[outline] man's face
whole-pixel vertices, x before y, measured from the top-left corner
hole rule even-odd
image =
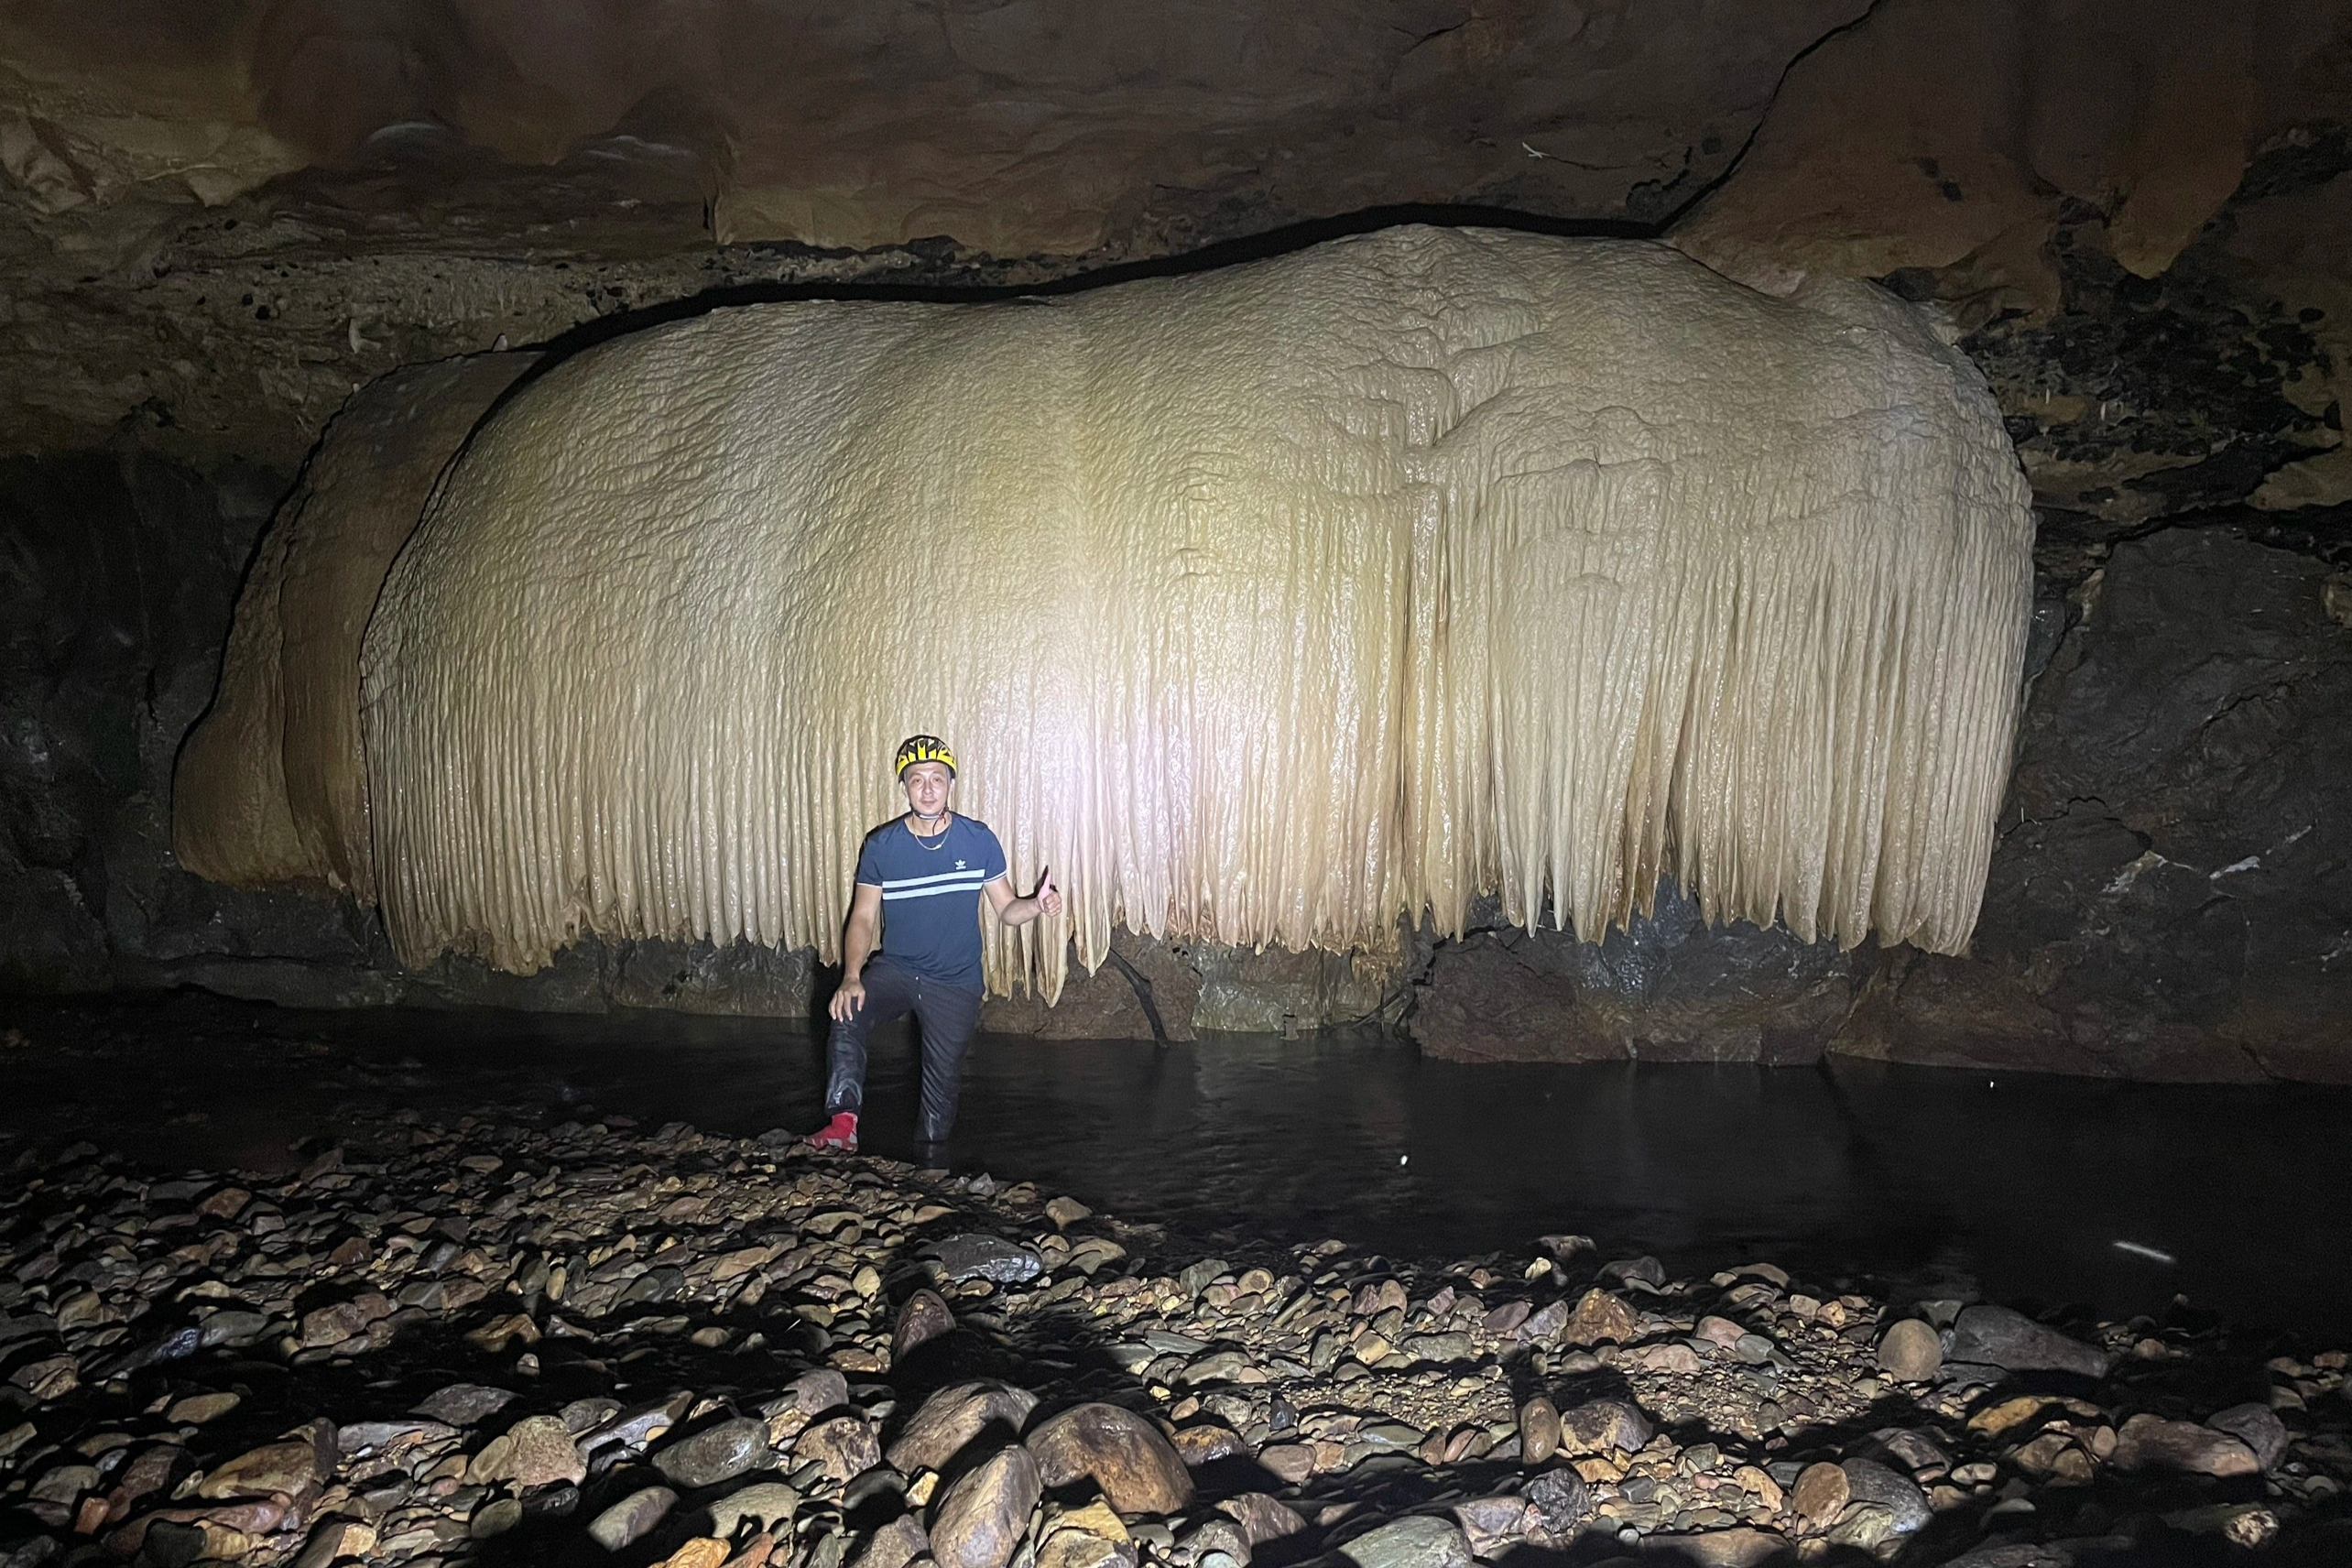
[[[920,816],[936,817],[944,811],[953,775],[943,763],[931,761],[912,764],[902,774],[901,782],[912,809]]]

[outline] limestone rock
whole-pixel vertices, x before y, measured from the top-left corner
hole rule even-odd
[[[938,1292],[926,1288],[913,1292],[900,1307],[893,1331],[892,1357],[894,1366],[904,1359],[912,1350],[953,1330],[955,1322],[953,1314]]]
[[[843,1415],[814,1424],[800,1435],[794,1446],[793,1456],[798,1463],[816,1462],[822,1465],[825,1475],[837,1482],[849,1482],[883,1463],[881,1449],[871,1426],[861,1416]]]
[[[526,1418],[485,1447],[468,1466],[468,1484],[508,1482],[525,1489],[561,1482],[576,1482],[585,1478],[585,1467],[571,1433],[558,1417],[542,1415]]]
[[[789,1525],[801,1499],[796,1489],[780,1482],[759,1482],[734,1491],[710,1504],[711,1533],[724,1539],[733,1539],[746,1520],[764,1531]]]
[[[2040,1323],[2010,1309],[1987,1303],[1964,1307],[1954,1325],[1948,1358],[1955,1362],[1992,1365],[2011,1371],[2061,1371],[2095,1378],[2106,1377],[2111,1359],[2106,1353]]]
[[[1018,1435],[1037,1406],[1036,1396],[1016,1387],[988,1378],[953,1385],[940,1389],[928,1398],[887,1451],[887,1463],[901,1473],[910,1474],[919,1469],[942,1470],[959,1451],[990,1426],[999,1426],[1009,1435]]]
[[[1358,1568],[1472,1568],[1473,1559],[1463,1532],[1453,1521],[1430,1516],[1407,1516],[1378,1527],[1341,1545],[1339,1554]]]
[[[1240,1528],[1249,1546],[1255,1548],[1294,1534],[1307,1527],[1305,1519],[1287,1505],[1265,1493],[1247,1491],[1217,1503],[1217,1509],[1234,1520]]]
[[[1038,1464],[1026,1448],[1009,1445],[957,1481],[938,1503],[928,1530],[931,1552],[940,1568],[1003,1568],[1020,1543],[1042,1489]]]
[[[1573,1456],[1638,1451],[1649,1442],[1654,1430],[1651,1423],[1637,1406],[1621,1399],[1606,1399],[1585,1401],[1560,1413],[1560,1453]]]
[[[1539,1395],[1529,1399],[1520,1408],[1518,1418],[1522,1462],[1532,1468],[1542,1465],[1559,1450],[1561,1440],[1561,1418],[1556,1407],[1548,1398]]]
[[[1090,1476],[1121,1515],[1171,1515],[1183,1510],[1193,1496],[1192,1479],[1173,1446],[1150,1421],[1116,1405],[1093,1403],[1076,1406],[1048,1420],[1028,1436],[1025,1445],[1035,1454],[1045,1486],[1059,1487],[1083,1475]]]
[[[588,1535],[607,1552],[619,1552],[654,1530],[677,1504],[678,1494],[667,1487],[656,1486],[640,1488],[603,1510],[588,1524]]]
[[[2252,1446],[2237,1434],[2186,1421],[2170,1420],[2145,1412],[2129,1417],[2119,1430],[2113,1457],[2115,1467],[2128,1472],[2154,1470],[2193,1473],[2223,1478],[2258,1475],[2262,1467]]]
[[[1943,1365],[1943,1352],[1940,1336],[1933,1325],[1918,1319],[1905,1318],[1891,1324],[1881,1338],[1878,1349],[1878,1365],[1900,1382],[1924,1382],[1932,1378]]]
[[[2223,1410],[2207,1418],[2205,1425],[2239,1438],[2254,1454],[2259,1465],[2265,1473],[2274,1468],[2285,1455],[2291,1436],[2282,1421],[2268,1404],[2249,1402]]]
[[[653,1455],[653,1465],[675,1486],[691,1489],[712,1486],[764,1466],[772,1462],[766,1422],[750,1417],[735,1417],[667,1445]]]
[[[1631,1308],[1620,1298],[1596,1286],[1587,1290],[1579,1301],[1561,1332],[1561,1343],[1570,1345],[1589,1346],[1604,1344],[1623,1344],[1639,1336],[1640,1320]]]

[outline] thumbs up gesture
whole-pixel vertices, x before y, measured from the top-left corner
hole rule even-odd
[[[1051,868],[1047,867],[1042,874],[1038,890],[1033,896],[1040,912],[1048,916],[1058,916],[1062,912],[1063,900],[1051,877]]]

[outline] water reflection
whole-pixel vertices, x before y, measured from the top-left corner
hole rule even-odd
[[[1654,1252],[1680,1269],[1769,1258],[1824,1285],[1867,1278],[1912,1291],[2091,1302],[2112,1315],[2161,1312],[2175,1294],[2247,1323],[2344,1338],[2352,1326],[2352,1170],[2336,1153],[2352,1092],[2330,1088],[2153,1085],[1840,1063],[1826,1071],[1671,1065],[1580,1067],[1448,1065],[1376,1035],[1328,1034],[1298,1043],[1243,1036],[1174,1047],[985,1038],[974,1053],[953,1150],[958,1163],[1066,1191],[1129,1218],[1163,1220],[1197,1237],[1343,1238],[1400,1257],[1454,1257],[1527,1246],[1545,1232],[1588,1233],[1611,1253]],[[475,1011],[306,1013],[181,997],[79,1008],[5,1005],[37,1043],[0,1062],[0,1124],[33,1134],[81,1118],[161,1163],[266,1160],[294,1138],[410,1106],[433,1115],[520,1105],[554,1118],[588,1106],[738,1134],[816,1124],[822,1080],[822,1041],[762,1021],[648,1015],[573,1018]],[[877,1031],[866,1105],[869,1149],[911,1155],[916,1063],[903,1032]],[[104,1073],[37,1048],[69,1030],[115,1041]],[[237,1065],[264,1043],[298,1053],[299,1073]]]

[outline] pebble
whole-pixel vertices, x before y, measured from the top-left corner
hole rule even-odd
[[[1735,1563],[1798,1541],[1805,1553],[1896,1553],[1933,1513],[1954,1547],[1977,1535],[2176,1529],[2254,1543],[2295,1533],[2352,1486],[2352,1412],[2339,1352],[2273,1362],[2270,1398],[2216,1410],[2193,1402],[2203,1341],[2182,1330],[2104,1325],[2095,1345],[1996,1308],[1921,1302],[1917,1320],[1750,1265],[1692,1284],[1635,1259],[1588,1285],[1589,1247],[1552,1248],[1531,1279],[1523,1254],[1412,1267],[1330,1244],[1172,1258],[1160,1234],[1047,1202],[1032,1186],[804,1155],[794,1142],[597,1125],[524,1129],[486,1117],[450,1128],[382,1118],[370,1143],[284,1177],[170,1187],[87,1151],[0,1184],[0,1362],[16,1404],[0,1426],[0,1504],[28,1530],[49,1568],[74,1548],[145,1564],[234,1557],[243,1568],[439,1568],[495,1538],[501,1553],[563,1560],[576,1549],[696,1568],[1248,1568],[1251,1558],[1464,1563],[1535,1549],[1578,1558],[1639,1544],[1644,1559]],[[2268,1469],[2270,1501],[2216,1503],[2200,1490],[2218,1470],[2239,1486]],[[2132,1373],[2114,1384],[2051,1382],[2130,1348]],[[1951,1366],[1933,1365],[1941,1324],[1956,1341]],[[1223,1495],[1255,1466],[1264,1491]],[[1889,1427],[1874,1397],[1911,1411]]]

